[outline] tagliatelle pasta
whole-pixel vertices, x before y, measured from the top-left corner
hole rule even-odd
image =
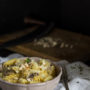
[[[40,83],[45,82],[51,80],[56,76],[55,67],[53,64],[50,64],[52,63],[44,59],[41,59],[37,61],[29,58],[20,59],[16,58],[13,59],[8,61],[7,61],[2,64],[2,71],[0,73],[0,77],[4,80],[11,83],[16,83],[27,84],[36,83]]]

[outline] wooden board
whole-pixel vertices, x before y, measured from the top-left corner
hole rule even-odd
[[[35,46],[33,42],[31,44],[30,42],[20,45],[13,47],[6,48],[9,50],[14,51],[15,51],[15,52],[23,54],[27,56],[35,56],[47,58],[54,60],[68,59],[66,60],[70,61],[74,61],[81,60],[85,61],[87,58],[90,59],[90,37],[88,36],[87,36],[80,34],[75,33],[64,30],[59,29],[55,28],[52,33],[51,33],[47,36],[55,38],[60,38],[62,40],[62,44],[63,42],[70,45],[73,45],[73,48],[67,47],[69,48],[64,47],[64,48],[57,47],[51,48],[53,47],[48,48],[44,48],[41,46]],[[1,36],[0,40],[1,42],[2,43],[11,39],[11,36],[16,37],[16,36],[18,37],[22,35],[26,34],[25,32],[27,31],[27,34],[30,30],[31,31],[37,28],[38,27],[34,27],[34,28],[27,29],[26,31],[18,33],[18,36],[17,33],[16,33],[9,35],[5,36]]]

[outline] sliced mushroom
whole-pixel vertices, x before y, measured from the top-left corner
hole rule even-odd
[[[29,78],[33,78],[35,76],[40,75],[37,73],[33,73],[29,75]]]

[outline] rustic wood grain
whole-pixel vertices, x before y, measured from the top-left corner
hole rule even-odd
[[[51,32],[48,36],[55,38],[60,38],[62,41],[63,42],[70,45],[73,45],[73,48],[67,47],[69,48],[64,48],[66,47],[62,48],[57,47],[51,48],[53,47],[48,48],[44,48],[41,46],[35,46],[33,42],[31,44],[30,42],[20,45],[14,46],[16,47],[10,47],[6,49],[17,52],[23,54],[27,56],[35,56],[47,58],[54,60],[58,61],[56,60],[67,59],[69,61],[74,61],[81,60],[85,61],[87,58],[90,59],[90,37],[88,36],[87,36],[80,34],[75,33],[60,29],[56,28],[55,28],[52,33]],[[34,27],[36,28],[28,29],[27,30],[25,31],[17,33],[19,34],[15,33],[11,35],[2,36],[0,37],[0,41],[1,43],[9,40],[13,37],[18,37],[22,35],[26,34],[26,31],[28,32],[27,33],[31,30],[33,29],[33,30],[37,28],[38,27]]]

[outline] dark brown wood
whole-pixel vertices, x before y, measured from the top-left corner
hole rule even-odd
[[[58,61],[56,60],[67,59],[69,61],[75,61],[80,60],[85,61],[86,59],[90,59],[90,37],[88,36],[87,36],[80,34],[75,33],[60,29],[55,28],[52,33],[51,32],[48,36],[55,38],[60,38],[62,41],[63,42],[70,45],[73,45],[73,48],[68,47],[67,49],[66,47],[62,48],[57,47],[51,48],[53,47],[49,48],[44,48],[41,46],[35,46],[33,42],[32,43],[28,43],[20,45],[13,47],[6,48],[9,50],[17,52],[23,54],[27,56],[35,56],[47,58],[54,60]],[[0,43],[2,43],[9,40],[14,38],[19,37],[37,28],[38,27],[33,27],[35,28],[31,28],[24,30],[26,31],[10,34],[12,35],[5,35],[0,37]]]

